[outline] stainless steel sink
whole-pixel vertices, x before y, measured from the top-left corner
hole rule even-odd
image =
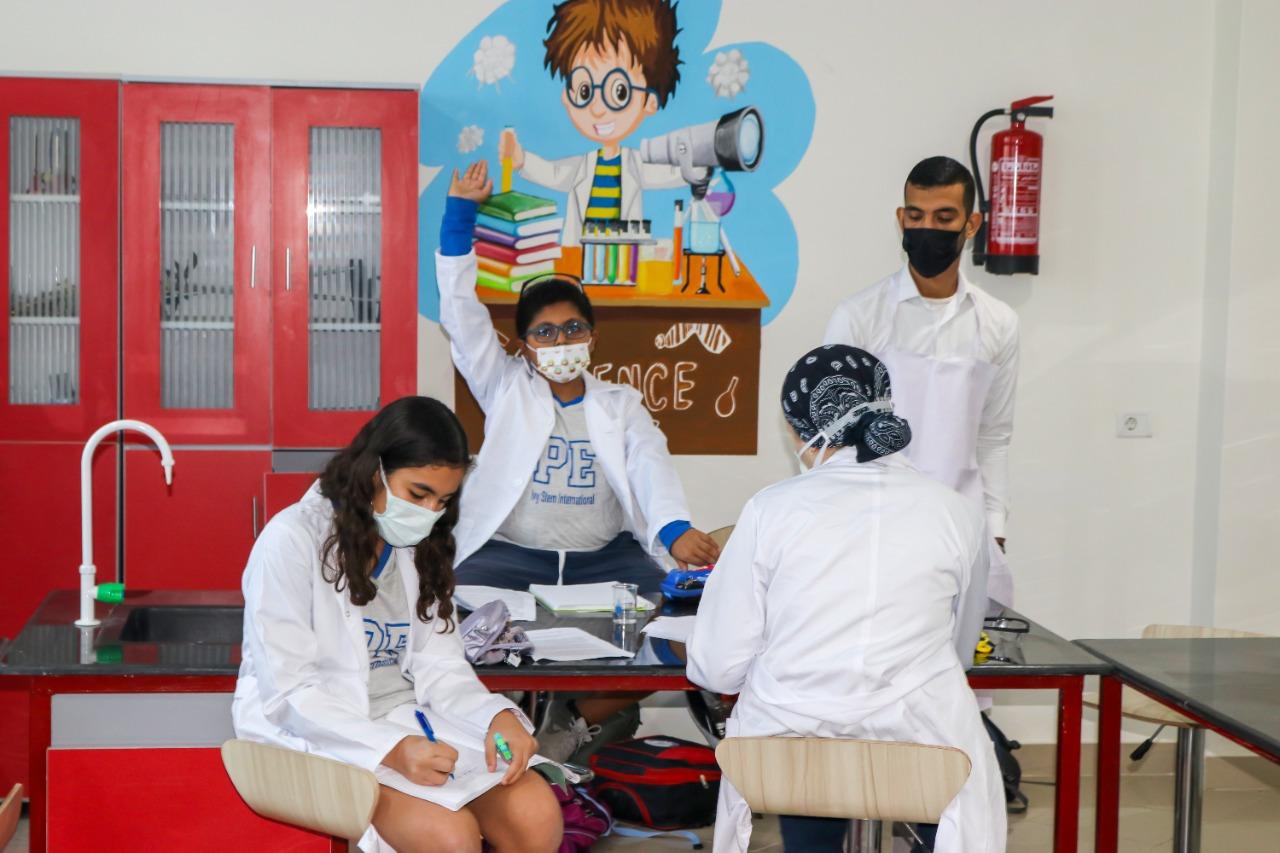
[[[207,644],[224,645],[239,645],[242,639],[243,625],[243,608],[230,606],[188,605],[134,607],[129,613],[120,630],[118,640],[122,642]]]

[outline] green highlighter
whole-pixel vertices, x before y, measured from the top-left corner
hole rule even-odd
[[[513,755],[507,742],[501,733],[494,733],[494,741],[498,752],[504,760],[509,764],[513,761]]]

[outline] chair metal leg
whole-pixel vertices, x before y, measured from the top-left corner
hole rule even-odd
[[[1173,848],[1176,853],[1199,853],[1200,849],[1204,759],[1204,728],[1179,728],[1177,735],[1175,773],[1174,828]]]
[[[882,822],[877,820],[854,820],[848,835],[848,848],[851,853],[881,853],[882,847]]]

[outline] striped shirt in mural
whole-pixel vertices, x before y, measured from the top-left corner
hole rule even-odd
[[[621,153],[610,159],[605,159],[602,150],[597,157],[586,216],[590,219],[617,219],[621,217]]]

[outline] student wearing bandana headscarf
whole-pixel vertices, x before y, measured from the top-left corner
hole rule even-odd
[[[782,412],[791,429],[803,473],[762,490],[747,503],[705,589],[688,649],[688,678],[709,691],[740,696],[727,726],[727,736],[798,736],[887,740],[953,746],[968,754],[973,768],[963,789],[942,814],[934,849],[939,852],[987,853],[1005,850],[1006,824],[1003,790],[995,755],[964,673],[971,662],[985,609],[988,562],[985,521],[981,507],[916,470],[900,451],[911,444],[911,425],[893,412],[891,377],[885,365],[863,349],[830,344],[801,356],[785,377],[781,398]],[[786,851],[840,851],[849,822],[831,819],[783,817],[782,834]],[[751,833],[751,810],[729,783],[722,780],[714,852],[746,851]]]

